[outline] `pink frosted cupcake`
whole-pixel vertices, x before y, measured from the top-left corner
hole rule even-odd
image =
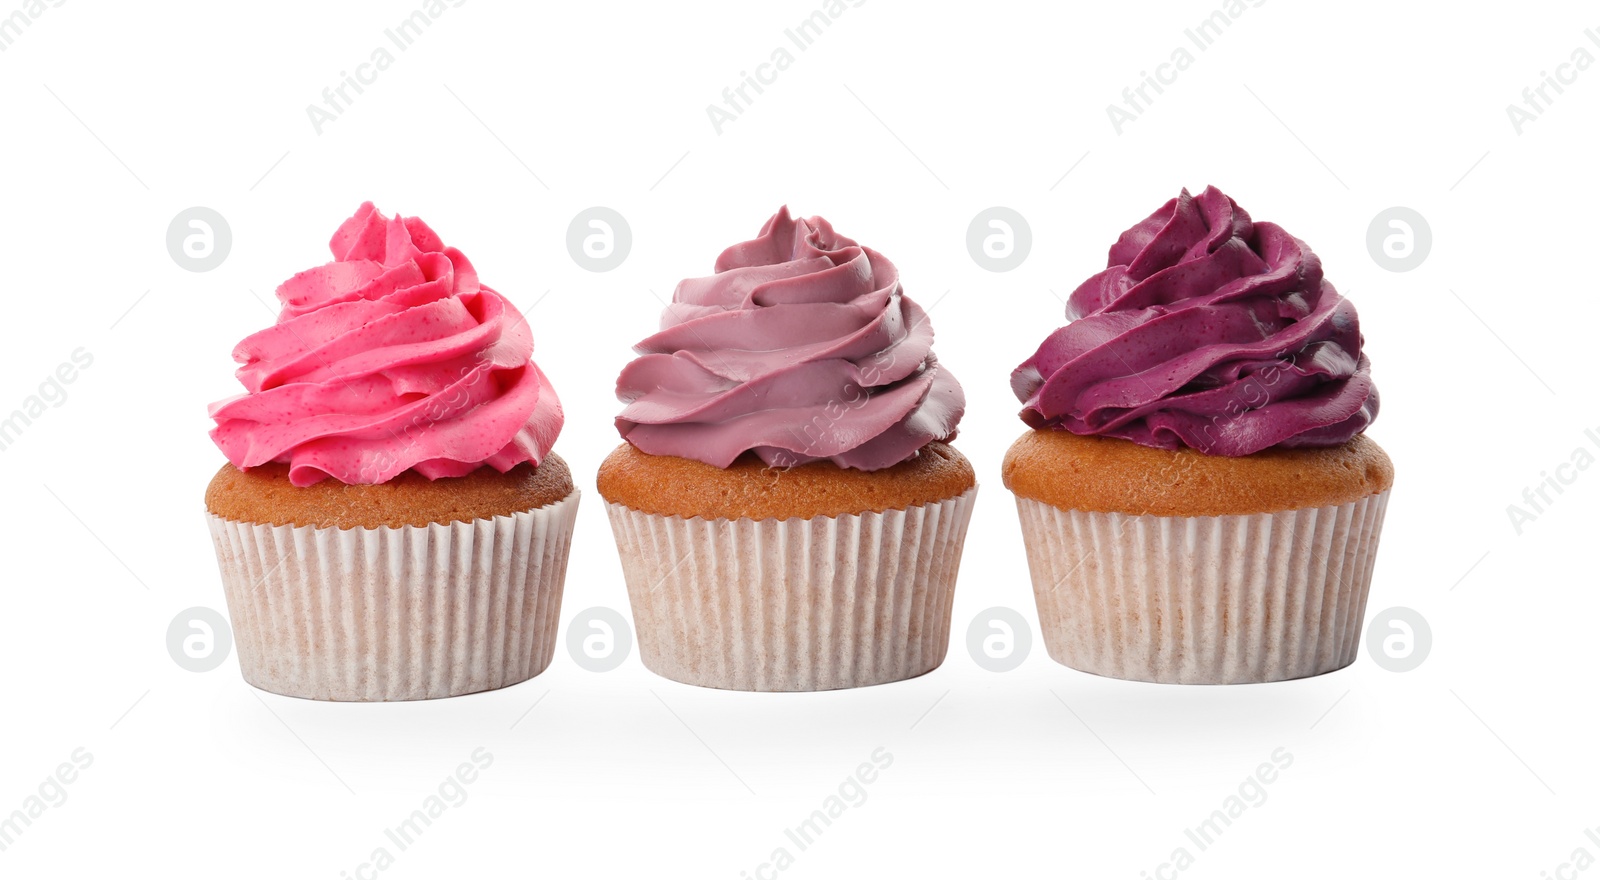
[[[244,678],[261,689],[292,696],[343,701],[410,700],[456,695],[513,685],[541,672],[552,659],[565,568],[578,498],[566,465],[550,449],[562,425],[562,409],[548,380],[530,360],[533,346],[527,322],[505,297],[480,283],[472,265],[417,218],[385,217],[367,202],[332,236],[333,262],[297,274],[277,289],[283,308],[276,324],[243,340],[233,352],[247,393],[212,405],[213,438],[228,460],[207,488],[206,503]]]
[[[940,665],[947,650],[954,586],[976,488],[972,466],[950,445],[965,404],[961,386],[933,355],[933,330],[924,311],[902,292],[898,269],[881,254],[839,234],[823,218],[793,218],[783,208],[749,241],[727,248],[716,261],[714,275],[680,282],[655,334],[635,346],[640,356],[621,371],[617,392],[626,405],[616,424],[626,441],[603,462],[598,479],[621,556],[644,664],[662,676],[702,686],[761,691],[808,691],[878,684],[918,676]]]

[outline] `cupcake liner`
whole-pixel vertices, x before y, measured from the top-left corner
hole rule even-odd
[[[705,519],[646,514],[616,503],[607,505],[623,565],[642,660],[649,670],[672,680],[708,687],[757,691],[813,691],[864,686],[912,678],[938,667],[948,647],[952,600],[964,540],[977,489],[973,488],[957,497],[900,510],[804,519]]]
[[[1345,667],[1356,659],[1369,585],[1388,496],[1388,490],[1347,504],[1266,514],[1199,517],[1141,516],[1062,509],[1018,496],[1017,501],[1044,641],[1052,659],[1075,669],[1116,678],[1169,683],[1218,684],[1276,681],[1317,675]]]
[[[274,693],[312,699],[362,702],[431,699],[500,688],[527,680],[547,668],[554,652],[562,591],[578,500],[576,489],[567,498],[534,510],[464,522],[418,526],[345,529],[265,525],[228,520],[208,513],[243,676],[251,685]]]

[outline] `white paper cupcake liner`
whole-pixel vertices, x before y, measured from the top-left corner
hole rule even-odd
[[[1211,684],[1262,682],[1313,676],[1345,667],[1355,660],[1388,491],[1347,504],[1266,514],[1204,517],[1135,516],[1067,510],[1018,496],[1017,501],[1044,641],[1051,658],[1074,669],[1117,678],[1168,683]]]
[[[277,694],[334,701],[390,701],[438,698],[500,688],[527,680],[549,666],[555,646],[561,596],[578,500],[577,490],[562,500],[532,511],[471,521],[396,528],[345,529],[263,525],[228,520],[209,514],[242,673],[249,684]]]
[[[646,514],[618,504],[607,505],[624,570],[642,660],[648,669],[669,679],[701,686],[752,691],[813,691],[865,686],[913,678],[939,666],[947,652],[953,594],[964,540],[976,493],[976,486],[958,497],[901,510],[805,519],[713,520]]]

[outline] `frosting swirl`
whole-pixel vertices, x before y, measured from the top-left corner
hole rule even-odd
[[[368,201],[338,227],[330,242],[335,261],[296,274],[276,290],[283,308],[275,325],[242,340],[233,353],[246,394],[212,404],[213,439],[232,464],[243,469],[274,461],[288,463],[291,483],[305,487],[330,477],[347,484],[380,484],[409,469],[431,479],[462,476],[486,464],[502,472],[526,461],[537,466],[552,446],[563,423],[561,407],[550,382],[530,360],[533,344],[525,319],[502,295],[481,284],[470,262],[416,217],[385,217]]]
[[[777,468],[826,459],[841,467],[872,471],[910,459],[929,441],[953,439],[966,402],[960,384],[932,355],[933,331],[923,310],[903,294],[897,268],[881,254],[838,234],[824,218],[791,218],[785,206],[766,222],[757,238],[730,247],[717,258],[714,275],[681,281],[662,315],[661,330],[634,347],[640,356],[625,367],[617,381],[617,396],[627,405],[615,421],[622,436],[642,452],[688,458],[725,468],[746,451]]]
[[[1271,447],[1335,446],[1363,431],[1377,415],[1379,403],[1353,305],[1324,280],[1320,261],[1306,244],[1272,223],[1256,222],[1221,191],[1209,186],[1198,198],[1185,191],[1123,234],[1109,251],[1108,268],[1086,280],[1067,300],[1068,325],[1054,332],[1012,375],[1012,389],[1025,406],[1020,417],[1034,428],[1059,427],[1077,434],[1121,437],[1147,446],[1174,449],[1183,445],[1208,454],[1243,456]]]

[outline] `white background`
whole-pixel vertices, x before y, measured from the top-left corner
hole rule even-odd
[[[850,9],[720,136],[705,112],[818,4],[468,4],[450,9],[321,135],[305,112],[419,3],[71,3],[46,9],[0,56],[0,230],[7,281],[0,327],[0,412],[9,413],[80,346],[94,363],[1,457],[4,608],[0,613],[0,815],[17,808],[79,746],[95,761],[0,857],[4,877],[110,874],[148,863],[173,876],[353,877],[385,836],[481,745],[495,762],[382,877],[530,875],[753,877],[780,845],[796,857],[782,876],[1153,876],[1180,844],[1196,858],[1183,877],[1540,877],[1568,860],[1600,821],[1594,742],[1595,531],[1600,472],[1586,472],[1519,536],[1505,510],[1600,428],[1594,384],[1597,69],[1588,70],[1518,135],[1504,110],[1600,28],[1592,5],[1264,4],[1247,11],[1204,53],[1183,36],[1218,4],[867,3]],[[363,200],[424,218],[530,316],[538,361],[559,390],[568,419],[558,446],[584,490],[563,613],[628,604],[593,474],[616,438],[612,381],[674,287],[787,203],[888,254],[935,325],[940,359],[964,381],[969,404],[958,444],[978,467],[980,485],[945,666],[916,681],[836,694],[754,695],[695,689],[652,676],[633,654],[617,672],[586,673],[562,650],[543,676],[500,692],[418,704],[333,706],[261,694],[243,684],[234,658],[212,673],[184,672],[166,654],[167,624],[189,606],[224,607],[201,494],[222,459],[207,436],[206,403],[236,393],[231,346],[268,322],[273,287],[327,258],[327,236]],[[1059,298],[1100,267],[1115,235],[1179,191],[1212,183],[1314,246],[1332,281],[1358,305],[1384,408],[1372,431],[1399,470],[1368,608],[1412,607],[1432,624],[1433,652],[1416,672],[1387,673],[1365,652],[1352,668],[1308,681],[1224,688],[1165,687],[1100,679],[1053,664],[1039,645],[1017,672],[986,673],[966,653],[965,629],[985,607],[1008,606],[1036,619],[1013,504],[998,477],[1003,450],[1022,431],[1007,375],[1063,317]],[[585,272],[566,253],[567,222],[593,204],[617,208],[632,225],[634,250],[615,272]],[[1030,221],[1035,246],[1020,269],[991,274],[966,254],[967,223],[989,205],[1012,206]],[[193,204],[220,210],[233,230],[232,254],[210,273],[184,271],[166,253],[167,223]],[[1418,209],[1433,228],[1433,251],[1416,271],[1389,273],[1367,253],[1368,222],[1394,204]],[[1203,853],[1184,837],[1280,746],[1295,757],[1267,794]],[[784,838],[880,746],[894,762],[809,850]],[[1119,136],[1104,109],[1182,44],[1196,61]]]

